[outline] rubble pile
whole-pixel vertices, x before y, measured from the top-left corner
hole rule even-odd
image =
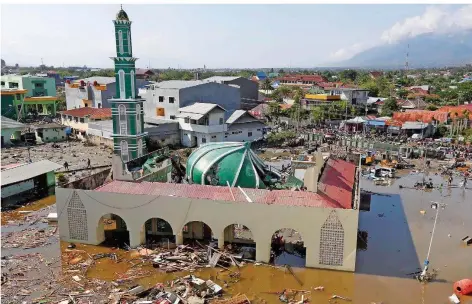
[[[4,234],[1,239],[2,241],[2,248],[19,248],[26,249],[40,247],[56,242],[51,238],[56,237],[57,239],[57,225],[56,227],[36,228],[29,228],[21,231],[17,231]]]

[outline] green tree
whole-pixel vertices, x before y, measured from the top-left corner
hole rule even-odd
[[[324,121],[324,112],[321,107],[317,106],[312,109],[312,114],[313,120],[317,123]]]
[[[403,89],[399,89],[397,92],[397,96],[401,99],[405,99],[408,95],[409,92],[405,89],[401,88]]]
[[[344,81],[350,81],[352,82],[356,80],[358,72],[355,70],[348,69],[348,70],[341,71],[339,74],[341,79]]]
[[[271,90],[273,89],[271,83],[271,82],[269,78],[266,78],[263,82],[261,86],[261,89],[264,90]]]
[[[385,100],[383,105],[382,108],[382,116],[392,116],[394,112],[399,110],[399,107],[395,98],[389,98]]]
[[[427,106],[426,110],[433,111],[437,110],[439,108],[433,104],[431,104]]]
[[[361,88],[369,90],[369,91],[368,95],[371,97],[379,97],[379,89],[375,81],[373,80],[368,80],[368,81],[361,84],[360,86]]]
[[[269,102],[268,105],[269,105],[268,112],[268,116],[271,122],[272,121],[277,121],[280,116],[281,116],[282,112],[280,106],[280,104],[276,102]]]

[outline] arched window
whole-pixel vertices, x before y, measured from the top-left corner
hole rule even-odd
[[[125,83],[125,72],[123,70],[119,70],[118,74],[119,76],[119,83],[120,97],[121,99],[125,99],[126,98]]]
[[[137,104],[136,107],[136,130],[138,134],[142,132],[141,129],[141,108],[140,104]]]
[[[131,32],[129,31],[127,32],[128,44],[128,52],[131,57],[132,51],[131,36]]]
[[[133,69],[130,73],[131,89],[131,94],[132,98],[135,98],[135,73]]]
[[[143,154],[143,145],[142,138],[140,138],[139,137],[137,146],[137,151],[138,157],[141,157]]]
[[[118,33],[118,45],[119,51],[118,49],[119,54],[123,54],[124,52],[123,38],[123,34],[122,30],[119,30]]]
[[[119,112],[119,120],[120,134],[123,135],[127,135],[127,122],[126,109],[125,105],[122,104],[118,106]]]
[[[123,162],[128,162],[129,160],[128,144],[127,141],[123,140],[122,140],[120,144],[121,152],[121,157]]]

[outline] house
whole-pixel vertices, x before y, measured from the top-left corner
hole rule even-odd
[[[409,100],[397,100],[397,103],[401,109],[405,111],[414,110],[423,110],[427,108],[428,107],[428,103],[426,103],[423,99],[419,98],[417,98],[413,100],[407,99]]]
[[[56,123],[46,123],[48,124],[43,124],[35,125],[33,128],[35,129],[36,137],[37,137],[41,138],[42,142],[52,142],[63,141],[67,139],[67,135],[66,132],[67,126],[58,124]]]
[[[436,124],[439,123],[447,123],[449,114],[446,112],[433,111],[421,110],[412,110],[404,112],[393,112],[393,120],[403,123],[409,121],[417,121],[425,123],[429,123],[432,122]]]
[[[100,77],[96,76],[82,79],[77,79],[73,81],[67,80],[65,86],[65,90],[67,110],[85,107],[100,108],[110,108],[111,106],[110,99],[117,95],[116,88],[116,77]],[[139,89],[150,83],[149,81],[142,79],[136,79],[136,88]]]
[[[7,146],[12,144],[12,140],[15,141],[19,141],[21,138],[21,133],[26,127],[27,126],[15,120],[2,116],[1,119],[1,147]]]
[[[73,109],[60,112],[61,116],[61,121],[62,125],[68,126],[76,133],[80,133],[84,136],[87,132],[89,123],[104,120],[112,120],[112,112],[111,108],[97,108],[85,107],[83,108]]]
[[[224,134],[227,129],[225,122],[225,116],[226,110],[222,107],[216,104],[206,103],[196,103],[192,105],[180,108],[179,112],[176,116],[179,122],[179,127],[181,131],[181,142],[183,146],[190,147],[199,146],[208,142],[219,142],[224,141]]]
[[[252,108],[257,105],[259,100],[258,83],[257,83],[246,78],[234,76],[214,76],[203,80],[209,82],[214,82],[222,84],[239,86],[241,99],[241,109],[248,110]]]
[[[186,81],[182,80],[173,80],[156,83],[150,85],[145,97],[146,101],[143,104],[145,116],[163,119],[176,119],[176,116],[180,113],[179,108],[186,107],[192,105],[197,102],[200,103],[206,103],[217,104],[228,111],[228,116],[234,111],[241,108],[241,96],[239,86],[201,80]]]
[[[151,70],[150,69],[136,68],[136,79],[149,79],[150,77],[155,75],[155,73]]]
[[[255,80],[259,81],[263,81],[268,78],[266,73],[262,71],[258,71],[260,72],[257,72],[255,76],[253,76]]]
[[[258,140],[263,138],[263,131],[265,124],[249,112],[242,110],[237,110],[226,120],[227,128],[224,138],[224,141],[229,141],[242,142]]]
[[[377,79],[383,76],[383,72],[379,71],[371,71],[369,74],[369,76],[373,79]]]
[[[306,86],[312,86],[322,82],[327,82],[326,78],[320,75],[286,75],[277,79],[279,81],[281,85],[287,85]]]
[[[429,85],[422,85],[420,86],[412,86],[407,88],[408,91],[413,92],[419,92],[427,94],[431,93],[430,92],[431,86]]]
[[[317,94],[305,94],[305,98],[306,99],[302,100],[302,104],[303,108],[307,110],[311,110],[316,107],[322,105],[326,105],[332,103],[332,102],[341,101],[341,96],[339,95]]]
[[[30,113],[40,115],[48,115],[55,116],[56,114],[57,105],[56,82],[54,78],[33,76],[29,75],[3,75],[1,78],[2,100],[2,114],[4,106],[3,103],[4,95],[3,91],[6,91],[6,96],[11,92],[16,92],[14,100],[8,100],[7,103],[15,108],[14,113],[12,109],[7,116],[13,118],[24,117]]]
[[[1,190],[2,206],[11,202],[18,202],[20,196],[24,196],[27,192],[34,192],[37,199],[47,196],[54,191],[56,184],[54,171],[62,167],[62,165],[59,165],[48,160],[42,160],[37,162],[23,164],[2,170],[1,173]]]
[[[327,88],[325,88],[325,92],[326,91],[328,95],[339,95],[341,96],[341,100],[345,100],[350,104],[355,106],[359,105],[363,106],[366,105],[368,100],[369,96],[368,97],[369,90],[365,89],[353,88],[349,88],[345,86],[341,87]]]
[[[269,110],[269,105],[266,103],[262,103],[264,104],[260,104],[252,109],[248,111],[249,113],[258,119],[262,120],[265,119],[266,115],[267,114]]]
[[[417,134],[419,139],[425,138],[429,137],[433,135],[435,130],[434,126],[432,123],[428,123],[415,121],[408,121],[403,123],[401,128],[402,132],[406,134],[409,137],[411,137],[415,134]]]

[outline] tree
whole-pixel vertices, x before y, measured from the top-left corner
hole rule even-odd
[[[439,137],[444,137],[447,133],[447,127],[443,124],[439,124],[436,130],[436,134],[435,135]]]
[[[269,104],[268,115],[271,121],[276,121],[281,115],[281,111],[280,104],[276,102],[270,102],[269,101],[268,106]]]
[[[397,96],[401,99],[405,99],[408,95],[409,92],[405,89],[401,88],[403,89],[399,89],[397,92]]]
[[[266,78],[263,82],[261,86],[261,89],[264,90],[271,90],[273,89],[271,83],[271,82],[269,78]]]
[[[394,112],[399,110],[399,107],[395,98],[389,98],[385,100],[383,105],[382,108],[382,116],[392,116]]]
[[[358,72],[355,70],[348,69],[343,71],[339,74],[342,80],[349,81],[353,82],[354,81],[356,80]]]
[[[324,113],[321,107],[317,106],[312,109],[312,116],[314,121],[318,123],[324,120]]]
[[[427,106],[426,110],[433,111],[437,110],[439,108],[433,104],[431,104]]]

